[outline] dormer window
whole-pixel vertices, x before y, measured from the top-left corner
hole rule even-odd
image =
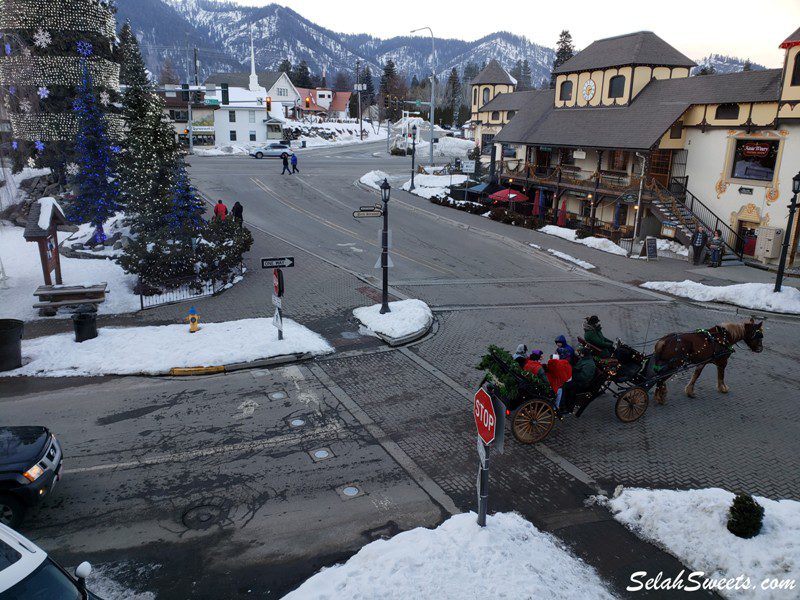
[[[800,86],[800,52],[795,57],[790,86]]]
[[[496,121],[500,119],[500,115],[499,111],[493,111],[491,114],[491,119],[492,121]]]
[[[567,101],[571,100],[572,96],[573,88],[573,81],[564,81],[561,85],[559,92],[559,100],[563,101]]]
[[[715,114],[715,118],[718,120],[737,120],[739,117],[739,105],[736,103],[726,103],[718,105]]]
[[[486,104],[490,99],[490,92],[489,88],[484,88],[482,97],[483,99],[483,104]]]
[[[507,119],[510,120],[515,116],[516,112],[517,111],[511,110],[510,109],[507,113]]]
[[[609,81],[609,98],[620,98],[624,96],[625,84],[625,77],[621,75],[613,76]]]

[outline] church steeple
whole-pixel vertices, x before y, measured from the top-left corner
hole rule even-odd
[[[253,92],[258,91],[260,87],[258,81],[258,77],[256,73],[255,61],[254,52],[254,45],[252,31],[252,25],[250,25],[250,55],[251,71],[249,79],[249,90]]]

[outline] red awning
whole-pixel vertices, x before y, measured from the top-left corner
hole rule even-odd
[[[520,192],[509,189],[504,189],[490,195],[489,198],[494,201],[507,202],[511,201],[518,202],[529,201],[528,197]]]

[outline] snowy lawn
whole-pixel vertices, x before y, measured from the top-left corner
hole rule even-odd
[[[416,187],[412,192],[410,189],[411,180],[402,185],[402,189],[418,196],[429,199],[435,196],[443,198],[449,194],[449,186],[461,184],[468,180],[468,176],[459,174],[451,175],[433,175],[425,174],[423,175],[415,175],[414,182]]]
[[[250,361],[293,353],[309,353],[317,355],[333,352],[332,348],[324,338],[292,320],[284,319],[284,340],[279,341],[271,318],[254,318],[218,323],[201,323],[199,332],[191,333],[187,324],[122,328],[100,327],[97,338],[76,344],[72,332],[22,341],[23,361],[29,360],[22,368],[4,373],[11,376],[45,376],[50,377],[125,374],[166,374],[173,367],[190,367],[211,366]]]
[[[781,293],[774,293],[774,284],[760,283],[749,283],[720,286],[711,286],[689,280],[678,282],[662,281],[646,282],[640,285],[644,288],[659,291],[704,302],[723,302],[747,308],[792,314],[800,314],[800,290],[784,283]]]
[[[626,256],[628,252],[607,238],[589,237],[581,239],[576,237],[577,230],[560,227],[553,225],[548,225],[538,230],[539,232],[554,236],[601,251],[622,256]]]
[[[606,501],[616,519],[646,539],[663,547],[691,569],[704,572],[709,579],[732,579],[743,575],[750,578],[751,589],[719,590],[727,598],[789,599],[798,597],[800,580],[800,502],[789,500],[776,501],[759,497],[754,498],[765,510],[762,529],[759,535],[749,539],[743,539],[733,535],[726,528],[728,511],[734,497],[733,493],[717,488],[684,491],[668,490],[626,489],[617,497]],[[794,590],[761,590],[762,581],[774,578],[778,580],[789,578],[796,579]]]
[[[595,571],[562,547],[555,538],[538,530],[519,515],[512,513],[489,515],[486,528],[478,528],[474,512],[452,516],[435,530],[420,528],[398,534],[390,540],[378,540],[367,545],[345,563],[320,571],[293,592],[285,596],[284,600],[330,600],[343,598],[358,599],[406,600],[428,598],[452,600],[483,598],[539,598],[551,600],[605,600],[614,598]]]
[[[0,222],[0,256],[8,278],[6,282],[0,284],[0,315],[4,318],[15,318],[23,320],[32,320],[38,318],[38,310],[31,306],[39,300],[32,294],[38,286],[43,285],[43,277],[37,244],[25,241],[23,237],[23,228],[16,227],[6,222]],[[132,290],[136,283],[136,276],[127,274],[115,263],[109,260],[72,259],[60,256],[63,281],[65,285],[84,285],[107,282],[109,291],[105,302],[99,305],[99,313],[104,314],[118,314],[140,310],[140,299]],[[58,318],[67,318],[70,314],[64,311],[59,311]]]
[[[400,338],[429,328],[433,321],[433,315],[427,304],[420,300],[414,299],[389,302],[390,312],[382,315],[380,313],[381,304],[353,309],[353,314],[364,326],[376,333],[394,338]]]
[[[592,269],[596,268],[595,265],[577,258],[566,253],[561,252],[557,250],[548,248],[547,252],[557,257],[567,261],[575,264],[585,269]]]

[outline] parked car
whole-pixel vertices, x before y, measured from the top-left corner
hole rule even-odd
[[[91,574],[91,565],[87,562],[83,562],[76,568],[74,577],[48,556],[46,552],[12,529],[0,524],[0,600],[103,600],[86,588],[85,579]]]
[[[294,154],[288,142],[274,142],[258,148],[251,152],[250,156],[260,159],[267,157],[281,157],[283,153]]]
[[[0,427],[0,523],[14,528],[21,523],[27,509],[37,504],[41,499],[50,494],[61,475],[62,465],[62,450],[56,438],[45,426],[17,426],[13,427]]]

